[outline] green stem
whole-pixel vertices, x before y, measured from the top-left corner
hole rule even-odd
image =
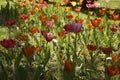
[[[77,39],[77,33],[75,33],[74,46],[74,55],[73,60],[75,60],[76,62],[77,58],[77,43],[76,45]]]
[[[4,80],[8,80],[8,76],[6,71],[1,61],[0,64],[0,65],[3,71],[4,75]]]

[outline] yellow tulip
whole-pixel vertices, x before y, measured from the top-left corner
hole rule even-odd
[[[66,12],[70,11],[70,7],[64,7],[64,9]]]
[[[76,6],[77,3],[74,1],[70,3],[73,5],[71,6]]]
[[[84,46],[84,49],[83,54],[87,56],[89,55],[89,52],[86,46]]]

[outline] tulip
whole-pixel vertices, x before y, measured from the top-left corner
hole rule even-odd
[[[54,20],[58,19],[57,18],[57,15],[55,14],[50,17]]]
[[[52,41],[54,38],[53,34],[49,33],[47,33],[47,36],[46,34],[45,38],[47,41],[48,42]]]
[[[72,26],[72,32],[76,33],[80,32],[82,27],[82,23],[73,23]]]
[[[9,21],[5,21],[4,24],[4,25],[8,26],[12,26],[16,24],[16,20],[7,20]]]
[[[112,48],[108,47],[103,47],[105,48],[102,48],[103,53],[106,54],[110,54],[112,52]]]
[[[96,45],[87,45],[88,50],[94,51],[98,48],[97,47]]]
[[[20,35],[19,34],[18,39],[24,41],[28,40],[28,36],[26,35]]]
[[[9,48],[13,48],[15,46],[16,42],[15,40],[11,39],[5,39],[1,41],[0,40],[0,45],[7,49]]]
[[[23,14],[17,17],[21,20],[25,20],[28,19],[28,15],[27,14]]]
[[[48,35],[47,34],[50,32],[47,30],[42,30],[41,33],[44,37]]]
[[[112,58],[113,62],[118,62],[120,60],[120,56],[112,55]]]
[[[23,49],[23,53],[26,57],[30,57],[34,52],[35,47],[33,46],[23,46],[22,51]]]
[[[50,21],[46,21],[45,20],[44,25],[48,27],[52,27],[54,23]]]
[[[119,71],[118,67],[114,65],[108,65],[110,66],[106,66],[105,69],[106,73],[111,77],[116,75]]]
[[[69,73],[70,73],[71,69],[71,66],[69,61],[65,61],[64,66],[64,70]]]

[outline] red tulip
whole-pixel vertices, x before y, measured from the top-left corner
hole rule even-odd
[[[54,38],[53,34],[49,33],[47,33],[47,35],[45,37],[47,41],[48,42],[52,41]]]
[[[103,47],[105,48],[102,48],[103,53],[106,54],[110,54],[112,52],[112,48],[108,47]]]
[[[45,38],[49,32],[48,30],[42,30],[41,33]]]
[[[64,70],[69,73],[71,70],[71,66],[69,61],[65,61],[64,66]]]
[[[116,75],[119,71],[118,67],[114,65],[109,65],[111,66],[106,66],[105,69],[106,73],[111,77]]]
[[[96,45],[87,45],[88,50],[94,51],[98,48],[97,47]]]
[[[26,57],[30,57],[34,52],[35,48],[36,47],[32,46],[27,47],[29,46],[23,46],[22,51],[23,49],[23,53]]]
[[[6,21],[5,20],[4,25],[8,26],[12,26],[16,24],[16,21],[14,20],[7,20],[9,21]]]
[[[28,19],[28,15],[27,14],[23,14],[18,17],[20,20],[24,20]]]

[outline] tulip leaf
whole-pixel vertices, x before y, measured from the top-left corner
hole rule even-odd
[[[2,71],[0,71],[0,80],[8,80],[8,75],[1,61],[0,64]]]
[[[27,76],[28,74],[26,70],[21,66],[19,66],[16,72],[16,79],[14,80],[27,80]]]
[[[64,71],[63,72],[63,76],[64,80],[74,80],[75,76],[75,69],[74,65],[75,67],[74,63],[71,63],[71,71],[70,72]]]
[[[16,57],[14,68],[15,66],[15,70],[17,70],[19,65],[22,58],[23,54],[19,53],[21,54],[18,54],[17,59]]]
[[[34,74],[33,80],[39,80],[39,78],[41,74],[42,72],[43,74],[43,70],[44,71],[42,66],[38,66]]]
[[[45,58],[43,62],[43,64],[45,67],[48,62],[50,57],[50,50],[45,54]]]

